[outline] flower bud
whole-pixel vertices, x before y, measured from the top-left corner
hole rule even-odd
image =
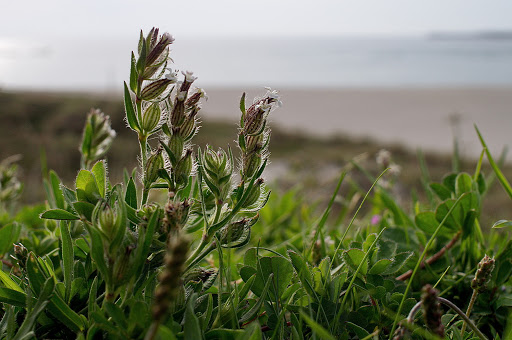
[[[422,294],[421,296],[423,312],[424,319],[428,329],[433,333],[437,335],[442,338],[444,338],[444,326],[441,321],[441,318],[443,314],[441,308],[440,303],[438,299],[438,291],[429,284],[426,284],[422,289]]]
[[[110,231],[114,228],[115,224],[115,216],[110,207],[106,206],[101,212],[99,215],[99,223],[101,227],[101,228],[106,234],[110,234]]]
[[[144,100],[148,101],[156,98],[162,94],[172,82],[171,80],[164,78],[165,79],[160,79],[152,82],[145,86],[142,90],[141,95],[141,99]]]
[[[232,223],[224,227],[220,231],[220,235],[219,240],[221,245],[227,245],[240,239],[244,232],[247,226],[249,221],[247,218],[243,218],[243,219]]]
[[[166,227],[166,232],[169,232],[173,230],[181,230],[187,222],[190,209],[190,202],[186,199],[182,202],[168,201],[164,209],[164,218],[163,223]]]
[[[263,134],[253,135],[247,135],[245,138],[245,145],[247,152],[253,151],[254,150],[258,150],[262,148],[264,138],[264,134],[262,133]]]
[[[148,132],[150,132],[154,130],[158,124],[160,120],[161,116],[161,112],[160,105],[157,103],[152,103],[152,104],[148,106],[146,110],[144,112],[142,119],[142,127],[143,131]]]
[[[178,163],[175,169],[176,183],[179,186],[186,186],[188,183],[189,177],[191,173],[193,164],[192,157],[192,153],[193,153],[192,149],[187,149],[182,159]]]
[[[243,179],[250,179],[256,172],[260,166],[262,161],[262,159],[261,155],[255,152],[252,152],[244,156],[242,163],[242,175]]]
[[[182,125],[185,119],[185,108],[184,99],[181,99],[177,96],[173,107],[170,116],[170,123],[172,127],[178,127]]]
[[[182,136],[177,133],[176,134],[174,128],[173,130],[173,134],[170,138],[168,144],[168,146],[171,151],[177,162],[179,161],[183,153],[184,145],[184,140]],[[177,164],[171,164],[174,166]]]
[[[244,234],[256,223],[259,218],[259,214],[258,214],[251,218],[244,218],[238,221],[230,223],[230,224],[222,228],[219,232],[220,233],[219,240],[221,245],[225,246],[230,244],[230,243],[239,241]]]
[[[159,276],[159,285],[155,292],[154,304],[152,310],[152,316],[154,320],[160,320],[166,313],[172,300],[176,297],[182,284],[181,280],[185,262],[187,258],[189,243],[186,238],[178,234],[177,237],[170,238],[167,246],[167,250],[164,262],[164,269]]]
[[[246,114],[245,119],[243,130],[244,135],[258,134],[262,130],[265,123],[265,111],[258,105],[254,106],[253,104],[248,110]]]
[[[198,282],[200,281],[204,283],[205,282],[214,274],[216,273],[216,269],[208,269],[201,267],[196,267],[190,270],[184,275],[183,280],[186,283],[192,281]]]
[[[186,141],[190,140],[194,135],[196,131],[196,116],[200,108],[196,106],[187,116],[183,123],[177,130],[177,131],[184,139]]]
[[[153,38],[158,34],[157,30],[153,35],[153,36],[150,42],[149,41],[151,49],[146,59],[146,65],[149,66],[151,65],[160,58],[167,47],[174,42],[174,38],[167,32],[163,34],[159,41],[155,45],[156,39]]]
[[[261,196],[262,188],[264,181],[262,178],[260,178],[255,182],[253,187],[249,189],[251,191],[250,192],[246,200],[243,205],[244,209],[251,206],[256,203],[257,203]]]
[[[483,259],[479,262],[477,271],[473,280],[472,279],[471,287],[480,293],[485,291],[488,282],[489,282],[493,270],[495,265],[495,260],[487,255],[485,255]]]
[[[17,260],[19,267],[23,269],[26,268],[26,264],[28,257],[28,251],[21,242],[18,244],[14,244],[14,258]]]
[[[106,115],[98,109],[91,109],[87,117],[86,124],[84,130],[80,151],[81,151],[83,163],[86,167],[104,156],[109,149],[116,135],[115,131],[111,128],[110,117]]]
[[[164,163],[162,155],[162,149],[160,148],[148,158],[146,165],[144,179],[144,187],[149,188],[159,177],[158,171],[164,167]]]
[[[194,94],[188,98],[185,104],[186,108],[190,108],[194,106],[198,103],[200,99],[204,97],[205,98],[207,97],[205,91],[202,89],[198,88]]]

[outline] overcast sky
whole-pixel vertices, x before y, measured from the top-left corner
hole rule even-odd
[[[423,34],[435,30],[459,31],[489,29],[512,29],[512,1],[508,0],[309,0],[192,0],[149,0],[89,0],[83,1],[61,0],[0,0],[0,38],[31,38],[38,39],[42,36],[52,37],[132,38],[134,33],[142,28],[146,31],[154,25],[177,36],[240,36],[275,35],[279,36],[365,34],[388,34],[411,35]]]

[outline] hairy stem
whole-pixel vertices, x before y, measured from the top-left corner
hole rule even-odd
[[[488,340],[488,339],[469,318],[467,315],[454,304],[450,301],[444,298],[438,296],[438,300],[456,312],[467,324],[475,333],[480,339],[484,340]]]
[[[470,315],[477,297],[478,295],[478,291],[475,289],[474,289],[472,294],[471,299],[466,312],[467,317],[469,318]],[[466,321],[464,321],[461,331],[461,336],[463,337],[464,334],[467,326]]]

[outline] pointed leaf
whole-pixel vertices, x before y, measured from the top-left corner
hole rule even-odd
[[[83,201],[87,201],[93,204],[95,204],[101,197],[94,175],[90,171],[86,170],[80,170],[80,171],[76,179],[76,188],[77,196],[78,200]]]
[[[131,176],[128,182],[125,196],[125,200],[128,205],[134,209],[137,209],[137,194],[135,184],[132,177]]]
[[[95,178],[98,189],[101,197],[105,199],[105,195],[107,183],[106,175],[107,173],[106,169],[105,162],[104,160],[99,160],[101,161],[96,162],[92,168],[91,171]]]
[[[129,90],[125,81],[124,86],[124,100],[126,116],[129,127],[133,130],[139,133],[141,132],[141,130],[139,124],[132,101]]]
[[[79,220],[80,218],[72,213],[69,212],[65,210],[59,209],[52,209],[46,211],[39,216],[44,219],[65,220]]]

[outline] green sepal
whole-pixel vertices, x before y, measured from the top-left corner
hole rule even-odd
[[[129,90],[126,84],[126,82],[124,82],[124,102],[126,115],[128,124],[130,128],[140,134],[141,130],[133,104]]]
[[[136,66],[138,74],[142,74],[143,73],[146,66],[147,46],[147,44],[146,39],[142,38],[142,45],[140,49],[139,58],[138,58]]]
[[[240,100],[240,110],[242,114],[241,117],[240,121],[240,125],[241,129],[243,127],[246,111],[245,102],[246,94],[244,91],[243,93]]]
[[[160,139],[160,144],[161,144],[168,155],[170,159],[172,165],[173,163],[173,165],[177,164],[177,160],[174,154],[171,150],[166,144],[166,143],[161,140]]]
[[[131,53],[131,59],[130,78],[130,89],[135,93],[137,93],[137,85],[138,75],[136,65],[136,60],[133,51]]]

